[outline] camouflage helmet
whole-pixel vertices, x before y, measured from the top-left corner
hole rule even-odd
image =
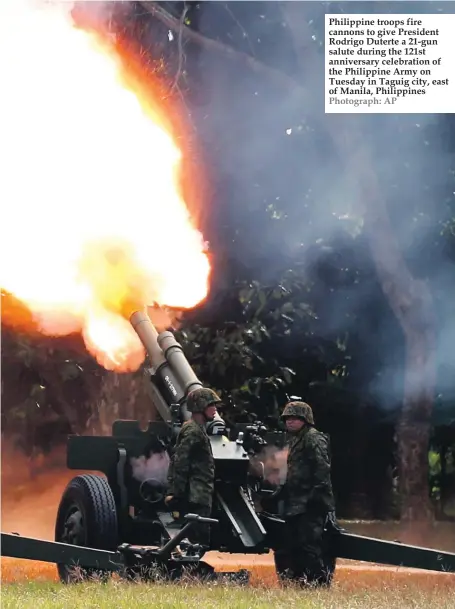
[[[303,419],[306,423],[310,425],[314,425],[314,421],[312,408],[308,404],[304,402],[298,401],[294,401],[288,403],[285,407],[281,416],[284,419],[288,417],[295,417]]]
[[[221,399],[213,390],[206,388],[199,388],[190,392],[187,399],[187,408],[189,412],[194,413],[203,413],[206,408],[217,403],[221,403]]]

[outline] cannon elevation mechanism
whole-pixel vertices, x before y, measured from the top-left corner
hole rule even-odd
[[[188,532],[201,517],[191,514],[174,515],[165,503],[167,467],[177,432],[190,416],[186,408],[186,399],[190,391],[202,386],[171,331],[158,333],[147,314],[137,311],[131,316],[130,321],[146,349],[150,362],[146,381],[153,406],[162,420],[151,422],[146,430],[141,430],[137,421],[119,420],[114,422],[111,436],[69,436],[67,446],[67,465],[69,469],[93,472],[74,477],[64,490],[56,516],[55,541],[40,540],[9,533],[1,533],[1,555],[56,563],[61,581],[68,583],[98,573],[105,579],[114,571],[129,577],[163,575],[175,580],[188,571],[210,578],[217,577],[212,566],[203,560],[203,550],[186,539]],[[267,444],[283,444],[286,436],[279,432],[269,432],[262,424],[238,426],[228,432],[220,416],[208,429],[215,462],[215,487],[211,518],[203,519],[211,528],[211,550],[230,553],[263,554],[280,547],[283,537],[284,521],[275,509],[269,512],[259,510],[258,498],[268,493],[257,467],[251,468],[252,460],[258,461],[257,453]],[[455,554],[354,535],[328,521],[326,535],[328,580],[333,576],[337,557],[413,568],[455,572]],[[241,571],[235,575],[242,581],[248,581],[247,572]],[[234,574],[221,574],[231,580]]]

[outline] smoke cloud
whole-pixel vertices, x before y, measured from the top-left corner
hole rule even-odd
[[[201,47],[194,51],[205,94],[203,102],[193,109],[208,153],[217,172],[216,216],[210,229],[223,250],[253,276],[273,285],[282,271],[296,260],[303,262],[310,281],[321,283],[321,271],[339,276],[339,288],[325,291],[318,322],[320,336],[330,338],[354,334],[365,336],[358,364],[357,389],[360,377],[367,391],[386,408],[398,406],[403,396],[404,342],[401,328],[389,308],[375,274],[368,243],[362,233],[362,208],[356,175],[347,172],[344,160],[339,158],[329,134],[345,118],[323,116],[323,92],[319,85],[324,68],[322,51],[304,54],[304,78],[307,94],[302,104],[302,93],[246,66]],[[434,297],[438,331],[437,357],[439,366],[438,392],[455,394],[455,324],[447,306],[455,297],[455,272],[440,234],[442,221],[455,207],[453,172],[455,151],[445,134],[450,131],[450,117],[429,115],[360,115],[355,120],[360,127],[391,216],[391,223],[413,276],[427,280]],[[324,13],[453,12],[455,4],[416,3],[330,3],[330,9],[319,3],[230,3],[204,2],[199,19],[199,32],[236,48],[298,80],[301,76],[289,25],[282,10],[285,4],[299,5],[309,29],[305,45],[324,43]],[[264,210],[276,207],[281,218],[268,217]],[[228,290],[230,278],[226,277],[224,286]]]
[[[250,459],[250,467],[252,472],[257,476],[261,477],[272,485],[277,486],[285,483],[287,472],[287,463],[288,449],[280,449],[274,446],[267,446],[259,453]]]
[[[155,481],[159,485],[165,486],[167,482],[167,478],[170,461],[170,457],[166,451],[155,453],[146,458],[144,455],[138,458],[131,458],[132,473],[134,478],[140,482],[151,481]]]

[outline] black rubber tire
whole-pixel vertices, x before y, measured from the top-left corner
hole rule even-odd
[[[100,476],[91,474],[84,474],[73,478],[67,486],[62,496],[57,514],[55,533],[55,540],[61,542],[82,545],[86,547],[115,551],[118,546],[118,527],[117,512],[114,497],[110,487],[106,479]],[[105,580],[109,579],[111,573],[104,571],[100,572],[92,568],[76,568],[63,564],[57,564],[60,580],[65,583],[73,583],[95,577]],[[68,531],[65,527],[71,515],[80,521],[81,525],[74,539],[68,539]]]

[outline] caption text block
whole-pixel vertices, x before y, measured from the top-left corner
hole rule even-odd
[[[337,15],[330,14],[325,16],[325,113],[455,113],[455,14],[445,14],[405,15],[401,14]]]

